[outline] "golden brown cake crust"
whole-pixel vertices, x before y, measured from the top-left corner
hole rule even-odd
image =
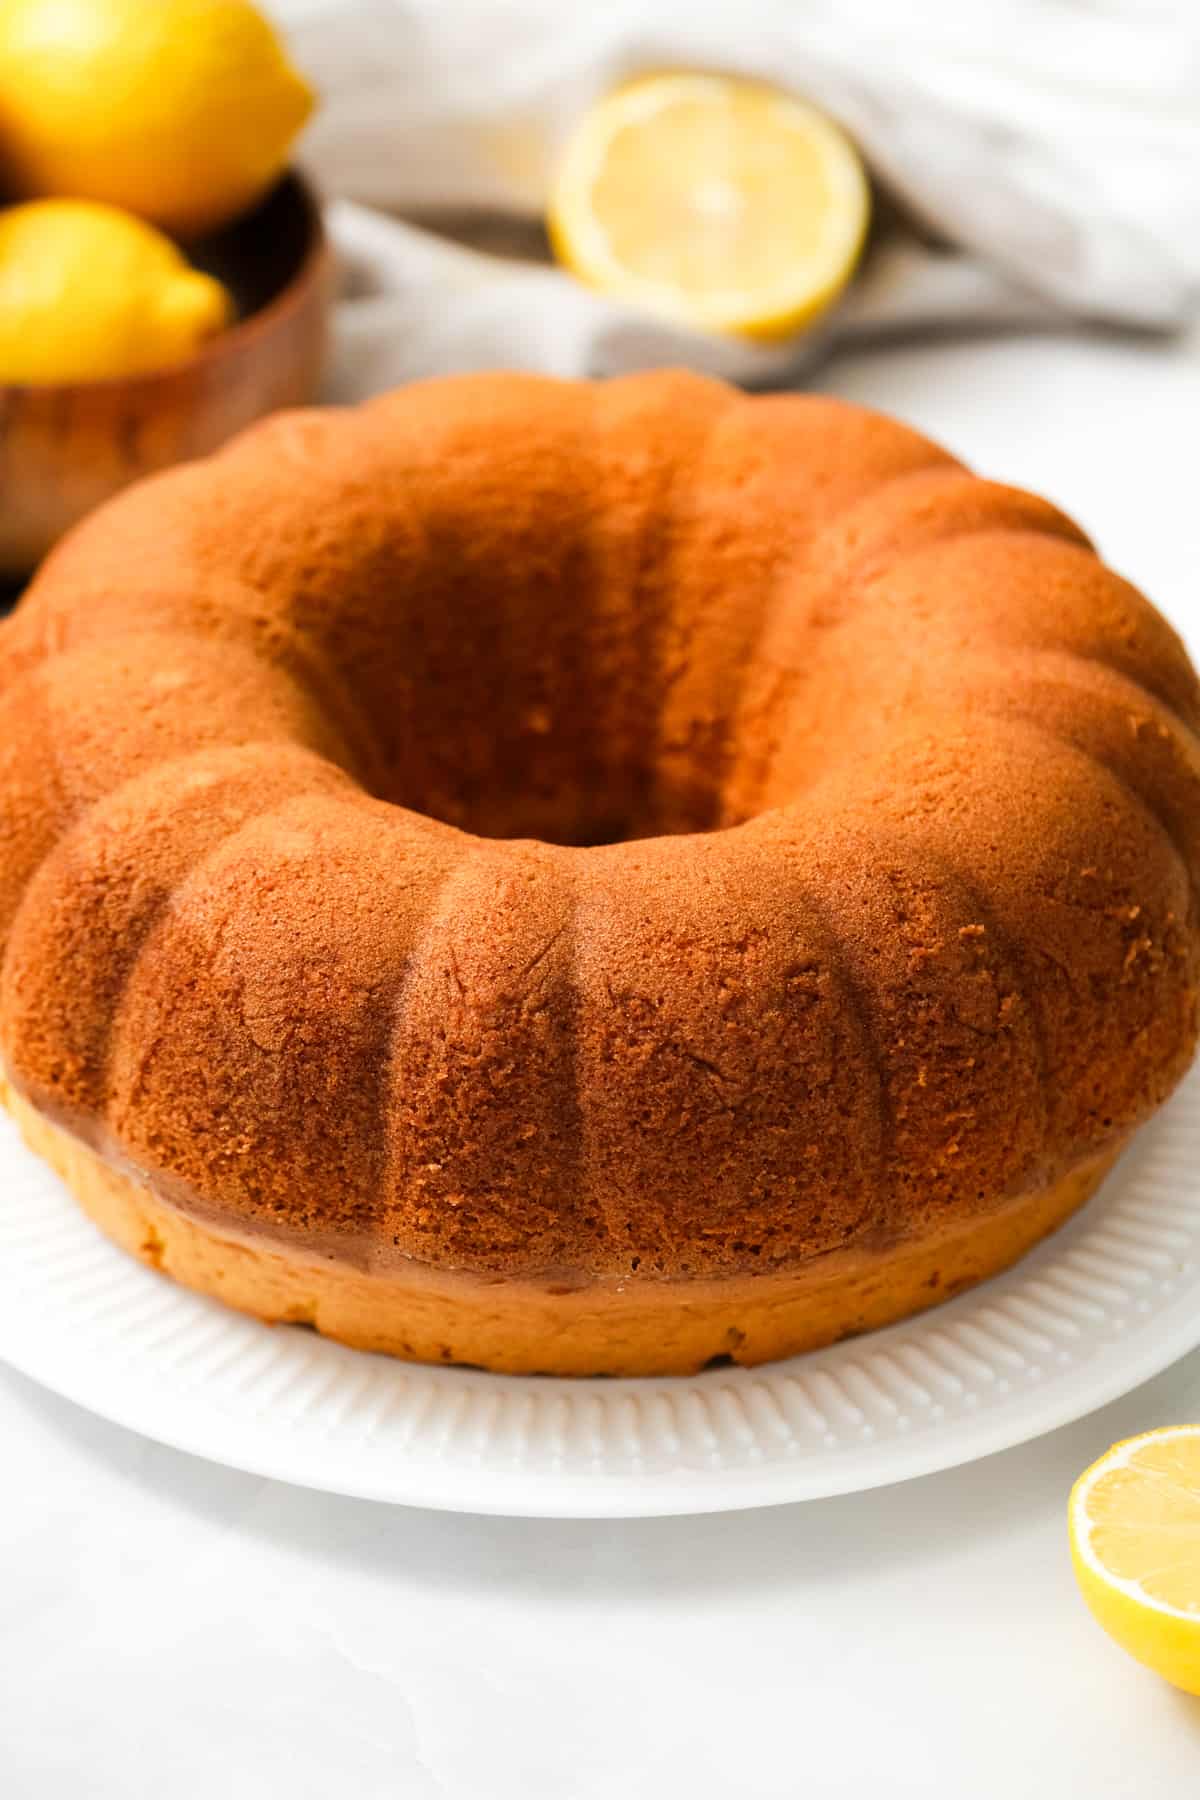
[[[705,1281],[593,1282],[577,1287],[457,1274],[417,1264],[383,1273],[367,1272],[299,1250],[216,1234],[105,1162],[7,1091],[0,1091],[30,1147],[58,1172],[90,1218],[113,1241],[157,1271],[269,1323],[303,1323],[351,1347],[418,1361],[469,1364],[507,1373],[584,1376],[687,1375],[721,1359],[748,1366],[810,1350],[925,1310],[1007,1267],[1084,1205],[1112,1164],[1113,1156],[1096,1157],[1050,1187],[1008,1202],[985,1219],[954,1223],[936,1238],[894,1252],[849,1248],[786,1275],[736,1277]]]
[[[0,638],[0,1052],[14,1086],[32,1106],[210,1233],[384,1277],[409,1271],[638,1293],[721,1281],[793,1284],[853,1253],[901,1263],[1106,1158],[1172,1089],[1197,1041],[1200,689],[1173,631],[1046,501],[976,478],[934,444],[894,422],[820,396],[749,397],[691,375],[659,374],[594,385],[511,375],[423,383],[363,408],[285,414],[204,461],[142,483],[94,515],[53,554]]]

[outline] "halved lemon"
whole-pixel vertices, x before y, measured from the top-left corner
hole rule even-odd
[[[1155,1430],[1117,1444],[1079,1477],[1069,1500],[1069,1531],[1073,1564],[1085,1601],[1102,1627],[1131,1655],[1185,1691],[1200,1695],[1200,1423]]]
[[[567,147],[552,194],[547,223],[557,256],[574,274],[598,288],[692,327],[770,341],[791,335],[826,309],[849,282],[862,247],[870,215],[870,189],[862,162],[846,134],[820,110],[760,83],[713,75],[675,74],[649,77],[617,90],[588,112]]]

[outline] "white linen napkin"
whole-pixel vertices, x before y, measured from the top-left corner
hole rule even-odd
[[[345,268],[331,390],[348,399],[424,374],[499,365],[598,375],[671,361],[754,384],[793,379],[833,341],[926,329],[996,328],[1075,317],[1162,331],[1184,323],[1200,301],[1200,5],[1194,0],[760,0],[609,0],[603,7],[558,0],[274,0],[297,60],[322,92],[322,107],[305,143],[305,159],[334,204],[330,222]],[[619,81],[658,68],[710,68],[767,78],[817,101],[845,124],[904,220],[879,234],[848,296],[813,330],[771,349],[685,332],[595,294],[548,261],[536,230],[559,146],[586,106]]]

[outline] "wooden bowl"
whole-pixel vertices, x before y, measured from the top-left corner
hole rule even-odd
[[[56,385],[0,385],[0,575],[11,581],[28,573],[67,528],[104,499],[145,474],[206,453],[266,412],[312,399],[321,374],[333,282],[333,267],[315,197],[306,182],[291,172],[256,209],[217,235],[188,247],[189,260],[226,282],[238,307],[238,322],[186,361],[137,377]]]

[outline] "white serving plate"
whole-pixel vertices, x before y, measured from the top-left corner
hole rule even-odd
[[[345,1349],[297,1327],[267,1327],[184,1290],[123,1255],[99,1236],[49,1170],[25,1149],[7,1118],[0,1122],[0,1357],[75,1403],[147,1436],[239,1469],[334,1492],[434,1508],[530,1516],[636,1516],[748,1508],[879,1486],[985,1456],[1072,1420],[1130,1390],[1200,1342],[1200,1067],[1079,1216],[1011,1271],[911,1322],[756,1371],[722,1368],[689,1379],[607,1380],[501,1377],[474,1371],[407,1365]]]

